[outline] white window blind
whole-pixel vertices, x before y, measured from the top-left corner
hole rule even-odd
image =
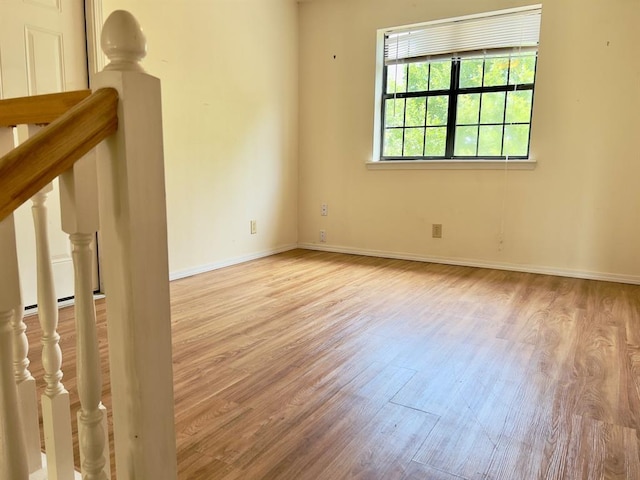
[[[386,64],[413,62],[443,56],[481,54],[491,50],[518,49],[526,49],[538,47],[541,16],[541,6],[537,5],[528,9],[503,13],[497,12],[493,15],[472,18],[468,17],[457,20],[440,23],[436,22],[401,30],[391,31],[385,34],[384,55]]]

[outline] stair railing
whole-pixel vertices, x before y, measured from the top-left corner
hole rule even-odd
[[[62,361],[55,290],[48,243],[46,199],[53,179],[59,178],[63,230],[70,236],[74,269],[78,393],[81,405],[77,418],[82,479],[110,479],[106,410],[101,401],[102,384],[92,280],[93,242],[96,232],[100,231],[106,301],[116,472],[119,480],[148,479],[176,479],[176,466],[164,172],[159,80],[145,73],[139,62],[146,53],[146,41],[136,19],[127,12],[116,11],[105,21],[101,44],[111,63],[93,78],[93,92],[78,92],[0,101],[0,154],[7,152],[0,160],[0,447],[0,479],[19,480],[42,478],[67,480],[75,478],[68,393],[62,382]],[[40,401],[47,461],[42,461],[35,380],[29,370],[28,345],[20,287],[13,211],[30,198],[33,206],[38,272],[38,312],[41,329],[45,389]],[[18,124],[29,124],[29,139],[15,148],[14,126]]]

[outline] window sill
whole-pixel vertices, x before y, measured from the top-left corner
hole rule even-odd
[[[537,162],[534,160],[479,160],[409,160],[387,161],[372,161],[365,163],[368,170],[429,170],[431,169],[442,170],[533,170],[536,168]]]

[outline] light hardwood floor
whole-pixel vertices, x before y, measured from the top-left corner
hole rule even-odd
[[[172,288],[175,395],[179,472],[180,479],[256,479],[335,480],[344,478],[457,480],[462,479],[640,479],[639,439],[640,411],[640,287],[636,286],[509,272],[297,250],[174,282]],[[72,391],[73,409],[77,409],[72,309],[62,310],[60,327],[66,385]],[[37,319],[28,318],[33,373],[40,375]],[[103,302],[98,303],[101,349],[107,349]],[[109,385],[105,385],[105,403],[110,408]]]

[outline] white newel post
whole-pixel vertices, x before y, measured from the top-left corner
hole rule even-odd
[[[62,353],[59,345],[58,322],[58,308],[49,243],[46,200],[53,187],[49,184],[31,198],[36,242],[38,315],[42,332],[42,361],[46,386],[41,401],[48,480],[66,480],[74,478],[74,469],[71,424],[69,394],[62,383]],[[39,128],[29,125],[30,137]]]
[[[111,478],[109,463],[108,434],[106,408],[101,404],[102,382],[92,278],[93,262],[92,244],[99,226],[97,188],[96,157],[94,150],[75,164],[71,169],[60,176],[60,188],[62,223],[62,228],[69,236],[72,247],[72,253],[74,268],[74,286],[78,390],[81,406],[78,412],[78,426],[79,444],[82,478],[88,480],[106,480]]]
[[[173,393],[172,359],[165,193],[160,84],[158,79],[145,73],[138,62],[146,53],[146,40],[135,18],[127,12],[117,10],[106,20],[102,34],[102,47],[111,63],[94,77],[93,88],[114,87],[120,95],[118,111],[118,132],[97,147],[101,229],[109,343],[114,433],[117,476],[119,480],[171,480],[177,478]]]
[[[30,471],[25,440],[25,428],[22,419],[16,381],[16,362],[21,352],[15,352],[16,345],[14,325],[16,316],[22,316],[22,307],[16,246],[14,219],[12,214],[0,222],[0,478],[4,479],[27,480]],[[8,128],[0,128],[0,155],[13,148],[13,130]],[[27,373],[28,360],[24,368]],[[36,411],[36,427],[37,425],[37,409]]]

